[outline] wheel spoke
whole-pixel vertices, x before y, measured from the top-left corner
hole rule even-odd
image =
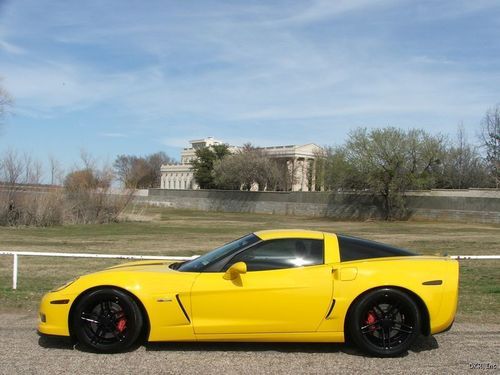
[[[101,324],[101,321],[100,323],[99,318],[96,314],[90,313],[82,312],[81,317],[82,320],[97,324]]]
[[[391,315],[400,311],[400,303],[398,302],[396,302],[388,308],[387,313],[387,314]]]
[[[120,334],[117,330],[113,330],[112,333],[115,338],[119,341],[120,341],[120,342],[124,340],[125,336],[126,335]]]
[[[378,319],[382,319],[384,317],[384,313],[381,308],[377,305],[374,305],[372,310],[373,310]]]
[[[81,319],[92,323],[99,324],[100,324],[100,322],[96,320],[82,316]]]
[[[399,323],[398,325],[393,326],[393,329],[397,330],[400,332],[406,333],[409,334],[413,333],[413,327],[409,325],[403,323]]]
[[[386,342],[386,336],[385,329],[383,328],[380,329],[382,333],[382,345],[384,349],[387,347]]]
[[[103,338],[102,336],[105,332],[101,325],[99,326],[96,331],[97,332],[93,333],[93,336],[91,340],[94,344],[97,344],[102,342]]]
[[[409,331],[398,327],[394,327],[392,328],[400,332],[410,334],[413,332],[411,331]]]
[[[107,308],[106,301],[101,301],[100,304],[101,314],[104,315],[107,313]]]
[[[120,310],[114,312],[113,315],[113,320],[115,324],[119,322],[121,319],[125,317],[124,311],[120,309]]]
[[[374,331],[370,329],[378,324],[378,321],[371,323],[364,326],[360,328],[362,333],[365,334],[373,332]]]

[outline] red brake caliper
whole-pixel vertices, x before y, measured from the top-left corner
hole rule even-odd
[[[126,327],[126,320],[127,319],[123,318],[119,320],[117,325],[117,329],[120,333],[124,331]]]
[[[122,332],[125,330],[127,321],[124,314],[118,321],[116,325],[117,330],[121,333]]]
[[[373,311],[369,311],[367,315],[367,317],[365,321],[365,325],[366,323],[367,325],[375,323],[377,321],[376,316]],[[376,329],[375,325],[373,325],[369,327],[370,332],[371,331],[373,331]]]

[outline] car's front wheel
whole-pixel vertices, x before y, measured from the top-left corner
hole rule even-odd
[[[80,298],[72,313],[71,320],[72,331],[80,343],[89,348],[95,351],[102,352],[117,352],[126,350],[136,342],[142,330],[143,324],[143,319],[141,311],[136,302],[125,292],[121,290],[113,288],[104,288],[91,291]]]
[[[392,288],[383,288],[368,293],[360,298],[353,307],[348,317],[347,326],[349,338],[363,351],[374,356],[385,357],[397,356],[405,353],[418,336],[420,331],[420,313],[417,305],[409,295],[400,290]]]

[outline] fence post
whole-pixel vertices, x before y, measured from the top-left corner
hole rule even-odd
[[[15,291],[17,288],[17,284],[18,266],[18,254],[14,254],[13,257],[13,274],[12,287]]]

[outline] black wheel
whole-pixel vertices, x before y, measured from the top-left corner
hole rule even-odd
[[[420,313],[417,305],[407,294],[399,290],[390,288],[374,290],[362,297],[353,307],[348,317],[347,326],[349,337],[362,351],[375,356],[384,357],[398,356],[407,351],[410,346],[418,336],[420,331]]]
[[[81,298],[78,302],[71,316],[71,323],[72,331],[80,343],[93,350],[100,352],[113,352],[124,351],[136,342],[141,332],[143,325],[143,318],[140,309],[135,301],[127,294],[123,291],[111,288],[105,288],[92,291]]]

